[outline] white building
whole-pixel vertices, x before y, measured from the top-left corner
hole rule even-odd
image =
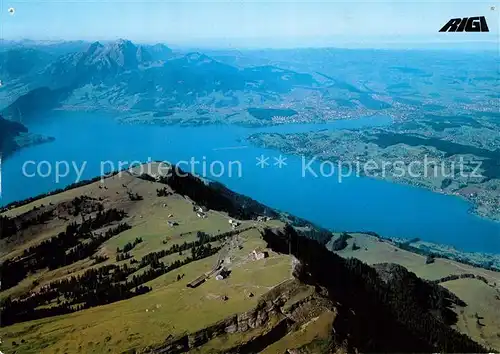
[[[257,251],[258,250],[253,250],[251,254],[252,257],[256,260],[258,260],[266,258],[269,256],[267,252]]]

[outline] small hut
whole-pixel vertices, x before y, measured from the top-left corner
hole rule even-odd
[[[262,259],[267,258],[269,257],[269,253],[267,251],[263,251],[256,249],[252,251],[251,256],[254,260],[258,260]]]

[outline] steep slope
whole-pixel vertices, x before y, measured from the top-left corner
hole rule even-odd
[[[150,56],[144,49],[135,45],[131,42],[126,40],[119,40],[104,45],[99,42],[94,42],[88,47],[86,51],[71,53],[60,57],[41,72],[41,76],[45,78],[46,84],[53,88],[59,88],[63,87],[74,88],[90,83],[105,83],[120,73],[129,70],[136,70],[143,59],[149,60]]]
[[[152,60],[156,61],[161,60],[166,60],[170,59],[173,55],[173,51],[170,48],[163,44],[159,43],[151,46],[144,46],[149,53],[150,53]]]
[[[0,114],[0,153],[2,158],[6,158],[14,152],[23,147],[36,144],[52,141],[52,138],[45,137],[38,135],[28,133],[28,129],[22,124],[17,122],[13,122],[5,119]]]
[[[389,265],[374,269],[355,259],[345,260],[326,249],[324,230],[302,234],[284,221],[291,221],[301,230],[314,229],[313,225],[278,212],[216,184],[208,183],[190,175],[186,178],[172,170],[154,173],[156,165],[145,168],[119,173],[102,181],[98,179],[79,184],[58,193],[17,203],[4,210],[0,217],[2,327],[0,333],[6,353],[106,353],[111,352],[146,353],[257,353],[282,353],[295,348],[299,353],[360,352],[485,352],[484,348],[449,327],[455,320],[450,314],[452,306],[463,307],[467,305],[438,285],[425,282],[403,268]],[[323,242],[310,239],[313,235]]]
[[[465,335],[461,334],[449,327],[449,317],[445,322],[440,314],[448,310],[451,304],[462,306],[466,304],[450,293],[431,284],[423,282],[400,266],[381,267],[377,270],[353,258],[346,260],[331,252],[315,241],[301,236],[292,228],[288,226],[281,232],[266,230],[264,237],[270,248],[278,252],[291,252],[299,261],[294,271],[295,276],[303,282],[324,289],[327,297],[339,304],[337,308],[339,322],[334,323],[333,341],[336,347],[346,346],[349,352],[486,352],[484,348]],[[438,294],[436,298],[428,299],[431,294]]]
[[[15,48],[1,51],[0,52],[0,76],[5,85],[10,80],[14,80],[33,73],[42,69],[46,65],[50,63],[55,58],[50,54],[41,50],[30,48]]]
[[[26,127],[19,123],[6,120],[0,116],[0,153],[7,155],[20,147],[17,144],[14,139],[17,136],[21,133],[29,131]]]
[[[296,89],[311,90],[319,86],[312,76],[270,66],[247,68],[238,68],[219,62],[199,52],[174,55],[168,47],[160,44],[153,46],[139,46],[127,40],[120,40],[109,43],[94,42],[84,51],[62,55],[41,70],[30,83],[29,90],[2,112],[6,117],[15,120],[21,112],[25,118],[33,117],[34,110],[29,107],[37,106],[37,112],[60,106],[84,109],[105,109],[126,111],[130,114],[149,113],[160,113],[170,110],[183,112],[187,109],[197,116],[203,111],[228,115],[227,109],[234,109],[244,115],[247,107],[267,105],[279,105],[290,100],[285,97],[289,95]],[[48,104],[42,105],[36,99],[41,91]]]
[[[356,258],[376,268],[387,266],[382,263],[390,262],[398,264],[413,272],[419,277],[428,281],[441,285],[467,303],[467,307],[459,308],[455,311],[458,316],[457,322],[452,326],[461,332],[470,336],[476,341],[488,347],[500,350],[500,338],[497,333],[500,326],[500,272],[477,267],[473,265],[442,257],[437,254],[431,260],[424,254],[410,252],[408,246],[372,235],[359,233],[349,233],[350,237],[345,248],[335,253],[345,258]],[[338,234],[332,238],[338,239]]]
[[[47,87],[40,87],[32,90],[18,98],[1,112],[2,114],[9,119],[15,121],[24,121],[29,120],[35,117],[59,106],[61,101],[70,96],[70,92],[67,88],[57,89],[51,89]]]

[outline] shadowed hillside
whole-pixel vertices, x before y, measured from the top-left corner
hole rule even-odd
[[[3,158],[7,157],[17,150],[25,146],[26,146],[48,142],[53,140],[53,139],[34,134],[28,134],[28,128],[19,122],[15,122],[4,119],[0,114],[0,153]]]
[[[294,270],[295,276],[306,284],[315,285],[318,290],[322,288],[330,299],[338,303],[339,323],[334,324],[335,332],[333,336],[334,342],[339,346],[347,340],[349,352],[357,351],[364,352],[486,352],[487,350],[464,335],[448,327],[457,320],[449,313],[451,305],[466,305],[448,291],[422,281],[402,267],[393,265],[385,265],[373,268],[354,258],[344,259],[331,252],[313,240],[300,236],[292,227],[287,226],[283,232],[268,230],[264,233],[264,239],[272,250],[284,253],[290,252],[301,262]]]
[[[0,115],[0,151],[4,156],[9,154],[19,148],[18,144],[15,142],[14,138],[20,134],[20,133],[24,133],[28,131],[26,127],[19,123],[6,120]]]
[[[103,353],[116,352],[139,353],[284,353],[287,349],[300,353],[365,352],[486,352],[485,348],[450,327],[457,323],[456,310],[470,305],[436,283],[422,280],[401,266],[387,263],[371,267],[356,259],[344,259],[328,250],[324,244],[330,232],[318,228],[306,221],[289,216],[229,190],[221,184],[207,182],[172,168],[171,174],[138,176],[131,171],[116,174],[101,181],[96,179],[74,185],[64,190],[11,205],[0,214],[1,303],[2,309],[0,335],[7,353]]]

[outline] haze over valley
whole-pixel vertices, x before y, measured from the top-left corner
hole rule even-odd
[[[367,127],[343,132],[328,145],[324,133],[308,136],[314,144],[306,144],[302,138],[292,140],[285,136],[253,136],[249,142],[289,153],[308,155],[335,161],[402,160],[408,163],[427,156],[450,171],[451,162],[465,161],[468,171],[474,171],[474,162],[482,164],[473,178],[442,172],[416,178],[394,178],[388,175],[382,178],[459,196],[472,202],[475,213],[494,220],[500,219],[499,166],[500,135],[498,131],[498,105],[496,56],[494,52],[485,52],[479,56],[463,51],[451,57],[448,52],[430,51],[415,51],[319,49],[241,51],[208,51],[210,53],[174,51],[164,44],[142,45],[125,40],[107,42],[72,42],[33,44],[29,46],[17,42],[1,52],[3,84],[0,88],[3,118],[31,125],[53,110],[112,114],[122,124],[140,124],[190,126],[221,124],[251,127],[268,127],[292,124],[325,123],[363,117],[389,117],[394,123],[382,128]],[[289,144],[293,141],[293,146],[282,146],[281,137]]]
[[[486,353],[500,351],[500,99],[497,7],[482,3],[430,2],[415,4],[395,0],[389,3],[293,2],[13,2],[0,16],[0,354],[79,353],[256,353],[279,354],[408,353]],[[438,31],[449,19],[484,15],[491,32],[443,33]]]

